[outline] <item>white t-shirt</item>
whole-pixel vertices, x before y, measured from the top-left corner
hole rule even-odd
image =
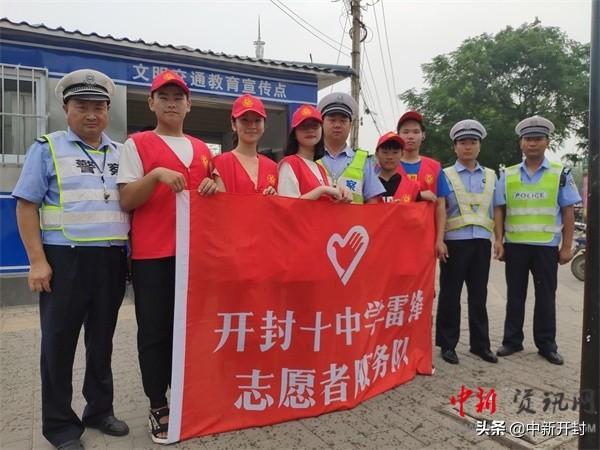
[[[301,196],[298,180],[290,165],[285,162],[281,164],[280,163],[278,181],[278,195],[297,198]],[[308,167],[318,179],[321,185],[326,185],[317,163],[313,161],[301,157],[301,159]],[[330,186],[331,184],[331,180],[329,176],[327,176],[327,180]]]
[[[134,141],[131,138],[125,141],[120,157],[117,179],[117,184],[126,183],[130,183],[140,179],[144,176],[143,165]],[[191,141],[185,137],[166,136],[157,134],[175,154],[184,165],[189,168],[193,158],[193,150]]]

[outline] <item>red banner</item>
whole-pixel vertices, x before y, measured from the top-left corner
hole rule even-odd
[[[177,282],[169,440],[173,442],[197,436],[296,419],[353,407],[363,401],[411,379],[417,374],[432,374],[431,324],[435,266],[434,247],[434,206],[427,202],[407,204],[346,205],[248,194],[220,194],[206,199],[188,191],[177,196]]]

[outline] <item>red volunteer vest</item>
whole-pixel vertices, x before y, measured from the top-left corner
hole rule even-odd
[[[437,161],[431,158],[424,156],[420,156],[421,162],[419,170],[417,174],[417,180],[421,191],[429,190],[437,195],[437,181],[441,171],[441,164]],[[410,179],[403,166],[400,162],[398,170],[402,177],[402,179],[406,178]]]
[[[215,157],[212,162],[225,186],[226,192],[231,193],[262,193],[267,187],[271,186],[276,189],[277,187],[278,173],[277,164],[268,158],[262,155],[258,154],[258,165],[257,186],[255,187],[253,182],[248,174],[236,156],[230,151],[229,151]]]
[[[175,195],[166,185],[158,183],[151,196],[145,203],[134,210],[131,227],[132,259],[153,259],[175,256],[175,233],[176,225],[175,202]],[[177,171],[185,176],[188,189],[194,192],[202,180],[209,176],[209,163],[211,159],[211,153],[207,146],[199,139],[185,135],[192,142],[193,158],[189,169],[184,165],[170,147],[156,134],[152,130],[133,134],[131,138],[135,144],[142,163],[144,174],[148,174],[153,168],[162,167]]]
[[[285,163],[289,164],[294,173],[298,181],[300,194],[303,195],[322,185],[311,169],[307,165],[299,155],[290,155],[281,160],[280,164]],[[329,186],[326,169],[319,164],[316,164],[324,181],[324,186]]]
[[[383,196],[378,200],[381,202],[399,202],[406,203],[413,202],[417,201],[418,196],[420,191],[421,191],[420,186],[418,183],[411,180],[406,176],[402,174],[399,168],[397,168],[397,172],[400,173],[401,179],[398,187],[395,192],[394,196],[390,197]]]

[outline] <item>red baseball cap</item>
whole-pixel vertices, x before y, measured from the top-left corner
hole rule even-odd
[[[398,143],[402,149],[405,147],[405,141],[396,133],[392,131],[385,134],[380,137],[377,143],[376,149],[377,149],[385,143],[389,141],[394,141]]]
[[[423,122],[423,117],[419,112],[415,111],[407,111],[399,118],[398,122],[397,127],[400,127],[403,123],[407,121],[412,120],[416,121],[422,124]]]
[[[171,84],[175,85],[183,89],[185,93],[189,96],[190,95],[190,91],[186,83],[180,75],[175,72],[171,70],[165,70],[159,74],[153,79],[151,87],[151,94],[160,88],[166,85]]]
[[[253,96],[248,94],[244,94],[236,99],[233,104],[232,111],[232,118],[237,119],[245,113],[251,111],[256,113],[265,118],[267,117],[266,111],[263,102],[259,99]]]
[[[323,123],[322,115],[319,110],[314,107],[310,105],[302,105],[293,113],[291,127],[295,128],[305,121],[311,119],[318,121],[319,123]]]

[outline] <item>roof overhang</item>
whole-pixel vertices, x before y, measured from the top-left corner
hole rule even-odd
[[[110,35],[104,36],[93,33],[84,33],[77,30],[71,31],[61,28],[50,28],[42,24],[30,24],[26,22],[13,22],[3,17],[0,21],[0,37],[19,34],[27,34],[33,37],[38,35],[39,39],[32,38],[32,42],[55,39],[62,40],[77,40],[100,47],[110,47],[114,50],[117,46],[129,53],[148,53],[168,55],[176,55],[180,57],[216,62],[227,67],[243,67],[260,71],[275,71],[282,74],[288,74],[304,75],[317,78],[319,90],[330,86],[349,77],[354,73],[351,67],[338,65],[277,60],[261,59],[202,50],[189,47],[160,44],[156,42],[151,43],[141,40],[132,40],[128,38],[116,38]]]

